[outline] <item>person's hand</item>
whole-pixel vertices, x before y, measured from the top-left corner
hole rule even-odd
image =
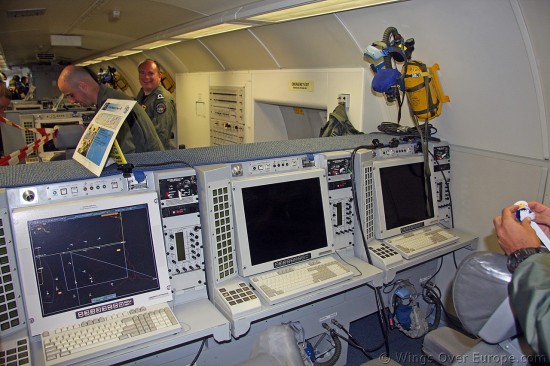
[[[508,255],[519,249],[526,248],[537,248],[541,246],[540,241],[536,233],[530,226],[531,221],[528,217],[520,223],[516,218],[515,212],[520,208],[516,205],[512,205],[503,209],[501,216],[494,217],[493,222],[499,242],[499,244],[506,254]],[[544,206],[549,216],[541,215],[542,220],[549,219],[548,223],[550,224],[550,209]],[[539,205],[535,205],[539,210],[543,209]],[[536,211],[530,207],[535,213],[537,218],[538,215]]]
[[[530,201],[528,204],[530,209],[535,213],[535,218],[534,220],[539,226],[546,235],[550,237],[550,207],[538,202],[534,201]]]

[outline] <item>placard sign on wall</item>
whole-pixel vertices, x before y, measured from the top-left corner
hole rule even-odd
[[[305,91],[312,92],[314,89],[314,85],[313,81],[309,80],[290,80],[289,83],[289,88],[290,90],[301,91]]]

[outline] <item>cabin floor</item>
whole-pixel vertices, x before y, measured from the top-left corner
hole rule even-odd
[[[390,358],[394,361],[404,366],[423,365],[436,365],[438,364],[431,360],[426,355],[422,353],[422,347],[424,336],[416,339],[410,338],[396,328],[389,331],[389,342]],[[383,339],[377,313],[374,313],[351,323],[349,331],[352,336],[357,339],[363,348],[368,349],[380,345]],[[370,360],[360,351],[352,346],[348,346],[347,361],[346,366],[358,366]],[[367,352],[373,359],[377,359],[386,352],[385,345],[379,349],[373,352]],[[387,360],[381,359],[382,363],[387,364]]]

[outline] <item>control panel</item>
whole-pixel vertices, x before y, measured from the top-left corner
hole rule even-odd
[[[198,287],[203,288],[205,283],[204,260],[198,198],[198,190],[195,172],[190,168],[154,172],[159,198],[168,268],[172,286],[176,292]]]
[[[330,152],[319,154],[315,157],[316,166],[325,169],[327,176],[329,195],[329,201],[331,208],[331,216],[336,250],[353,245],[354,237],[354,207],[353,207],[351,154],[345,151],[339,152]]]
[[[450,155],[450,149],[449,145],[440,143],[431,145],[429,150],[432,152],[434,181],[436,186],[436,194],[439,213],[440,222],[447,227],[453,227],[452,216],[452,205],[450,189],[451,174]]]
[[[83,180],[72,181],[14,189],[10,189],[8,192],[11,207],[21,207],[29,205],[42,204],[50,202],[88,197],[109,194],[119,193],[126,190],[126,186],[122,175],[116,175],[118,176],[102,177]]]
[[[258,175],[278,173],[279,172],[290,171],[303,168],[309,165],[309,161],[305,155],[303,156],[296,156],[275,158],[264,160],[258,160],[233,164],[231,166],[231,171],[232,177],[242,177]]]
[[[245,112],[244,108],[245,104],[245,87],[218,86],[210,88],[210,139],[211,145],[241,144],[245,142]]]
[[[378,159],[393,158],[401,156],[407,156],[416,154],[417,152],[416,143],[403,143],[396,146],[389,146],[378,148],[372,151],[372,155],[374,159]]]

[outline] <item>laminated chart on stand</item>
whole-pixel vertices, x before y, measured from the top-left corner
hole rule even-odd
[[[108,99],[100,109],[86,129],[76,148],[73,158],[97,176],[100,176],[102,171],[108,160],[113,145],[120,154],[119,145],[114,145],[117,134],[129,113],[130,113],[136,102],[132,100],[124,100]]]

